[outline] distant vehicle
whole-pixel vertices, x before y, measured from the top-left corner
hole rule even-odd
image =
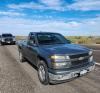
[[[58,83],[64,82],[68,80],[72,79],[76,77],[84,75],[89,72],[93,70],[95,66],[95,63],[93,59],[93,55],[92,50],[89,49],[79,45],[73,44],[71,44],[69,40],[65,39],[62,35],[58,33],[42,32],[31,32],[28,37],[28,40],[26,41],[18,42],[19,56],[21,62],[25,61],[26,59],[28,60],[34,65],[38,68],[38,75],[40,82],[46,85],[46,84],[51,83],[55,84]]]
[[[0,36],[0,42],[1,40],[1,34]]]
[[[15,44],[16,43],[15,36],[13,36],[13,35],[9,33],[4,33],[6,34],[2,34],[1,37],[0,41],[1,45],[10,44]]]

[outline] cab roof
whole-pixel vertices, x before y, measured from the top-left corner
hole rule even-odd
[[[49,34],[54,33],[56,34],[56,32],[43,32],[39,31],[41,32],[30,32],[30,34],[34,34],[45,33],[51,33]]]

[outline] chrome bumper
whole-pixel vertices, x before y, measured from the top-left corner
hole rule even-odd
[[[54,81],[63,81],[67,80],[80,76],[85,75],[87,73],[92,71],[93,69],[94,71],[95,65],[95,64],[91,66],[87,66],[82,68],[69,71],[68,72],[66,71],[62,72],[64,71],[60,72],[64,74],[60,74],[54,75],[56,74],[49,73],[49,78],[51,82]]]

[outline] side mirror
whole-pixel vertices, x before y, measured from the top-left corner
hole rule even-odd
[[[15,38],[15,36],[12,37]]]
[[[34,40],[31,40],[30,43],[33,44],[35,43]]]
[[[37,45],[34,40],[31,40],[27,42],[28,45],[33,46],[37,46]]]
[[[34,36],[33,38],[31,35],[30,40],[34,40]]]
[[[66,41],[68,42],[66,43],[71,44],[71,41],[69,40]]]

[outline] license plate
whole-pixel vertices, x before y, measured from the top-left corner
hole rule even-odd
[[[71,73],[67,75],[63,75],[62,80],[69,79],[73,78],[78,76],[79,75],[75,73]]]
[[[80,75],[83,75],[87,73],[87,70],[82,70],[80,73]]]

